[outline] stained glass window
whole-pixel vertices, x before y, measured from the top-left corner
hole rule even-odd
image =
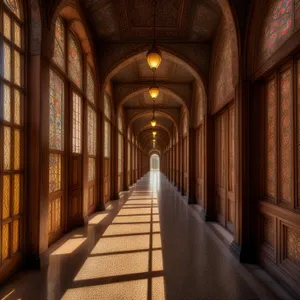
[[[20,155],[21,142],[21,138],[20,131],[19,129],[15,129],[14,132],[14,170],[18,170],[20,169],[21,153]]]
[[[14,40],[15,44],[19,47],[21,47],[21,29],[19,25],[15,22],[14,25]]]
[[[21,56],[19,52],[15,50],[14,53],[14,83],[20,86],[21,82]]]
[[[4,92],[3,90],[4,96],[4,120],[10,122],[11,118],[11,90],[9,86],[8,85],[4,85]]]
[[[90,107],[88,107],[88,154],[94,156],[96,156],[96,114],[94,110]]]
[[[111,157],[110,156],[110,125],[106,120],[104,123],[104,156],[107,158]]]
[[[111,111],[109,98],[105,95],[104,98],[104,115],[109,119],[111,119]]]
[[[73,93],[73,125],[72,123],[73,131],[73,140],[72,147],[73,153],[81,153],[82,130],[82,100],[80,96],[75,93]]]
[[[3,61],[2,63],[3,67],[2,73],[5,79],[9,80],[10,82],[11,78],[11,50],[10,46],[6,43],[4,41],[3,52]]]
[[[77,86],[81,88],[82,86],[82,70],[81,53],[79,48],[73,36],[70,33],[69,37],[69,41],[68,62],[68,69],[69,75],[71,79]]]
[[[20,125],[21,119],[21,103],[20,94],[19,90],[15,90],[14,93],[14,120],[15,124],[16,124]]]
[[[263,31],[263,50],[264,58],[266,58],[278,49],[284,42],[292,31],[293,27],[294,4],[294,0],[277,0],[272,3],[267,14]]]
[[[10,215],[11,196],[10,193],[10,175],[7,175],[3,176],[3,195],[2,215],[2,219],[6,219],[11,216]]]
[[[11,166],[11,146],[12,148],[11,139],[11,128],[7,126],[5,126],[4,129],[4,170],[9,170]]]
[[[3,15],[3,28],[4,36],[9,39],[11,39],[11,20],[9,16],[5,13]]]
[[[14,220],[16,221],[13,221],[12,239],[13,243],[12,244],[12,254],[16,254],[14,253],[18,252],[19,248],[19,220]]]
[[[51,153],[49,156],[49,192],[51,193],[57,191],[61,189],[61,155],[59,154],[55,154]]]
[[[57,150],[63,150],[64,146],[64,86],[63,82],[58,75],[56,75],[51,69],[50,72],[50,110],[49,123],[50,121],[49,128],[49,143],[50,149]]]
[[[88,100],[95,104],[95,87],[94,78],[93,76],[91,67],[88,64],[87,67],[87,84],[86,82],[87,96]]]
[[[14,200],[13,209],[13,213],[14,215],[18,215],[20,212],[20,188],[21,184],[20,180],[20,176],[21,175],[17,174],[15,175],[14,176],[14,194],[13,198]]]
[[[22,81],[24,68],[23,61],[24,50],[22,49],[23,29],[23,24],[21,19],[19,2],[15,0],[3,0],[0,6],[0,18],[2,21],[2,29],[0,36],[2,43],[2,50],[0,54],[1,73],[0,84],[2,92],[2,98],[0,110],[2,111],[2,124],[0,129],[3,135],[2,152],[2,161],[0,173],[1,183],[1,216],[0,220],[5,220],[0,224],[2,261],[6,259],[20,250],[20,224],[22,220],[21,209],[21,198],[22,168],[21,154],[22,152],[21,143],[24,131],[21,125],[22,108],[23,90],[22,91],[23,83]]]
[[[6,224],[2,226],[2,257],[2,261],[3,261],[8,258],[9,254],[9,243],[10,239],[9,234],[9,224]]]
[[[18,17],[20,18],[20,12],[19,5],[17,0],[4,0],[4,2],[7,6],[12,12],[13,13]]]
[[[54,48],[53,61],[60,67],[64,70],[65,68],[65,30],[63,22],[61,18],[57,18],[55,26],[55,35]]]

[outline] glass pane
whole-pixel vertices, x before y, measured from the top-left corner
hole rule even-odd
[[[13,214],[14,216],[19,214],[20,212],[20,176],[21,175],[18,174],[14,175],[14,191],[13,189],[14,197],[13,210]]]
[[[49,156],[49,193],[51,193],[57,191],[61,189],[61,155],[59,154],[52,154],[52,152]]]
[[[4,36],[10,40],[11,38],[11,20],[9,16],[5,13],[3,13],[3,28]]]
[[[4,70],[2,71],[3,73],[4,78],[10,81],[11,79],[11,50],[9,45],[5,43],[4,42],[3,55],[3,66]]]
[[[14,93],[14,122],[19,125],[20,125],[21,113],[21,109],[20,96],[20,92],[17,90],[15,90]]]
[[[19,25],[15,22],[14,25],[14,43],[21,48],[21,29]]]
[[[4,92],[3,90],[4,96],[4,120],[10,122],[11,120],[11,90],[9,86],[5,85],[4,86]]]
[[[18,2],[17,0],[4,0],[4,2],[7,6],[16,16],[20,18],[20,11],[19,7]]]
[[[3,261],[8,258],[9,254],[9,224],[4,224],[2,228],[2,261]]]
[[[110,158],[110,124],[108,122],[104,122],[104,156],[108,158],[109,156]]]
[[[73,93],[73,125],[72,123],[73,129],[73,143],[72,147],[73,153],[81,153],[81,146],[82,126],[82,100],[80,96],[75,93]]]
[[[12,254],[16,254],[14,253],[18,252],[19,248],[19,220],[15,220],[14,222],[13,220],[13,225],[12,240],[13,244],[12,242]]]
[[[52,231],[52,202],[49,202],[48,211],[48,232],[51,233]]]
[[[87,71],[87,98],[93,103],[95,103],[95,98],[94,100],[95,94],[95,88],[94,79],[92,73],[91,67],[88,64]]]
[[[64,146],[64,90],[64,86],[63,82],[58,75],[57,75],[50,69],[50,95],[49,99],[50,103],[49,130],[49,145],[50,149],[59,150],[63,150]]]
[[[9,170],[11,167],[11,131],[10,127],[5,126],[4,129],[4,168],[5,170]]]
[[[4,175],[3,178],[3,198],[2,215],[2,219],[6,219],[6,218],[10,217],[10,198],[11,200],[10,193],[10,175]]]
[[[14,53],[14,83],[20,86],[21,84],[21,56],[19,52],[15,50]]]
[[[91,155],[96,156],[96,114],[94,110],[92,108],[88,107],[88,154]]]
[[[77,86],[81,88],[82,86],[82,71],[81,54],[80,50],[72,35],[69,35],[69,43],[68,64],[68,69],[69,75],[72,80]]]
[[[90,181],[95,180],[95,159],[93,158],[89,158],[88,161],[88,180]]]
[[[20,168],[20,131],[21,130],[18,129],[14,130],[14,168],[15,170],[19,170]]]
[[[55,209],[55,231],[59,229],[61,226],[61,199],[59,198],[54,201],[55,205],[54,207]]]
[[[55,39],[54,52],[53,59],[56,64],[64,70],[65,68],[65,31],[63,22],[61,18],[58,18],[56,22],[55,29]]]

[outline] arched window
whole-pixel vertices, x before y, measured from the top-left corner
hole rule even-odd
[[[89,192],[89,204],[94,204],[94,196],[96,145],[96,125],[95,98],[95,85],[91,67],[87,63],[83,58],[83,53],[79,42],[75,34],[67,27],[64,19],[58,17],[56,21],[55,28],[54,53],[50,62],[49,85],[49,213],[48,217],[49,231],[49,244],[59,237],[62,231],[62,216],[67,215],[75,225],[77,219],[81,218],[81,202],[83,198],[82,183],[83,185],[83,174],[82,170],[85,166],[83,163],[83,127],[84,119],[87,119],[88,135],[87,139],[88,147],[88,178],[92,188]],[[72,210],[69,212],[63,210],[65,200],[72,204]],[[85,117],[83,114],[83,109],[84,103],[87,103],[87,112]],[[86,74],[83,73],[83,64],[86,63]],[[66,126],[70,120],[71,126]],[[62,180],[67,177],[69,180]]]
[[[21,8],[19,2],[15,0],[6,1],[1,1],[0,11],[3,22],[3,29],[0,33],[2,50],[0,54],[1,62],[1,71],[0,82],[2,91],[1,100],[1,132],[3,133],[2,144],[1,167],[0,171],[1,201],[1,251],[0,255],[1,259],[0,264],[3,265],[5,260],[10,266],[14,265],[22,248],[20,242],[20,230],[23,219],[22,203],[23,199],[21,191],[22,191],[24,170],[23,156],[24,124],[24,51],[23,21]]]

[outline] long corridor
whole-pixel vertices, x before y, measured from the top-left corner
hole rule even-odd
[[[139,180],[129,198],[112,202],[105,212],[97,213],[90,218],[88,226],[73,231],[51,247],[46,255],[43,268],[39,271],[28,271],[17,274],[13,280],[1,290],[0,298],[7,300],[54,300],[58,299],[69,300],[101,299],[110,300],[119,300],[168,299],[172,300],[227,299],[276,299],[240,265],[212,232],[208,225],[202,222],[191,206],[190,208],[160,172],[151,172]]]

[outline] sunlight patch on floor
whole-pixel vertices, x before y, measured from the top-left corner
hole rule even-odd
[[[87,287],[77,288],[67,290],[61,300],[71,300],[94,299],[117,300],[147,300],[147,282],[146,278],[141,280],[138,280],[114,283]],[[154,287],[157,288],[157,282]],[[159,298],[153,298],[158,299]]]
[[[146,223],[144,224],[113,224],[108,227],[104,233],[103,236],[121,235],[130,234],[135,234],[146,233],[150,233],[150,223]]]
[[[118,216],[113,220],[113,224],[120,223],[146,223],[151,221],[151,216],[149,215],[142,215],[140,216]]]
[[[101,238],[92,251],[91,254],[98,254],[118,252],[132,251],[143,250],[147,250],[149,247],[150,235],[148,234],[146,235],[125,236],[113,237],[109,237]]]
[[[58,255],[64,255],[69,254],[73,252],[78,248],[80,247],[82,243],[87,239],[85,238],[75,238],[67,240],[62,246],[61,246],[53,252],[52,251],[51,256]]]
[[[104,218],[109,214],[107,213],[103,213],[96,215],[96,216],[89,220],[88,224],[90,225],[94,225],[99,224],[102,220],[103,222]]]
[[[148,271],[149,252],[139,252],[135,253],[117,254],[101,256],[89,257],[83,265],[81,269],[75,278],[75,281],[116,276],[134,274],[140,273],[144,273]]]

